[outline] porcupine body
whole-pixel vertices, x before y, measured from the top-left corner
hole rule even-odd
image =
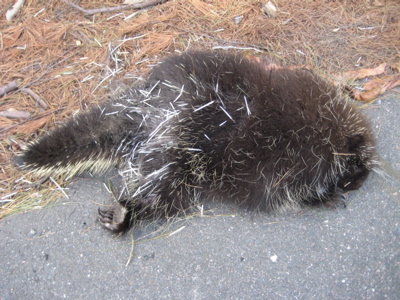
[[[101,172],[115,165],[126,182],[118,203],[109,211],[99,211],[100,223],[113,232],[125,231],[138,220],[170,216],[183,211],[201,199],[216,199],[253,209],[269,211],[297,207],[303,204],[343,199],[343,192],[359,188],[374,165],[374,142],[367,122],[360,112],[333,87],[309,71],[298,69],[271,69],[239,55],[214,52],[189,52],[167,58],[152,70],[143,89],[131,89],[118,98],[73,117],[63,125],[31,144],[18,160],[21,165],[43,176],[66,173],[71,176],[84,171]]]

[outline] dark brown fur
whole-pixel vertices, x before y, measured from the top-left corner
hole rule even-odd
[[[345,191],[359,188],[374,165],[374,143],[366,120],[355,107],[344,99],[335,88],[307,70],[267,69],[262,65],[239,56],[214,52],[190,52],[168,58],[153,69],[143,90],[134,89],[101,107],[95,107],[91,111],[78,115],[56,130],[32,144],[20,159],[26,167],[37,171],[43,175],[66,173],[72,175],[86,170],[101,171],[117,164],[127,184],[120,200],[113,210],[99,212],[101,225],[115,232],[124,231],[139,219],[164,217],[179,213],[203,199],[215,199],[231,202],[252,209],[269,210],[291,208],[307,203],[342,199]]]

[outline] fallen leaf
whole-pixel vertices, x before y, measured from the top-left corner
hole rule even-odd
[[[257,56],[253,55],[250,53],[245,53],[244,56],[248,59],[252,61],[256,62],[260,64],[267,70],[273,70],[280,69],[283,68],[272,59],[267,56]]]
[[[395,75],[391,76],[387,76],[382,78],[376,79],[366,83],[363,87],[365,91],[363,92],[356,89],[351,89],[351,94],[354,99],[365,102],[369,102],[373,100],[378,97],[378,96],[395,87],[400,86],[400,75]]]
[[[385,72],[386,63],[384,63],[375,68],[369,68],[344,72],[339,75],[339,76],[342,80],[351,81],[366,78],[366,77],[379,75]]]
[[[381,88],[394,80],[396,80],[397,75],[390,75],[392,76],[387,76],[379,78],[373,79],[367,82],[363,85],[363,89],[366,91],[373,90],[371,89]]]
[[[380,89],[374,89],[369,91],[363,92],[360,91],[355,89],[352,89],[351,92],[351,96],[355,99],[359,101],[365,102],[369,102],[375,99],[376,98],[380,95]]]

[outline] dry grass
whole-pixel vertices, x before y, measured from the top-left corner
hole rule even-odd
[[[107,98],[110,91],[121,82],[129,82],[129,78],[142,76],[161,57],[173,52],[196,48],[205,49],[216,47],[258,55],[271,53],[285,65],[300,64],[319,69],[326,73],[351,70],[357,67],[373,67],[383,62],[394,63],[400,60],[400,5],[397,0],[377,1],[282,0],[275,2],[279,10],[275,19],[262,14],[262,1],[229,0],[211,1],[169,1],[146,10],[93,15],[89,17],[59,1],[53,0],[46,1],[36,0],[27,1],[22,9],[12,22],[5,21],[4,14],[15,0],[5,0],[5,5],[0,6],[0,87],[18,79],[21,87],[29,88],[41,97],[48,105],[47,109],[40,108],[32,97],[17,90],[9,93],[0,99],[0,111],[15,110],[29,112],[32,116],[25,120],[0,117],[0,165],[0,218],[21,210],[43,205],[52,193],[47,192],[56,188],[51,182],[28,186],[23,180],[36,181],[15,169],[9,161],[26,142],[45,132],[77,110]],[[120,5],[120,1],[87,0],[76,2],[84,8],[110,7]],[[236,17],[241,20],[237,25],[234,21]]]

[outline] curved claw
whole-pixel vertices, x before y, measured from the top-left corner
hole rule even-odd
[[[113,208],[105,210],[98,209],[98,220],[101,225],[105,228],[114,233],[121,233],[127,231],[131,226],[131,212],[124,206],[120,203],[116,203]]]
[[[346,208],[347,206],[346,200],[346,196],[343,191],[344,190],[338,189],[337,189],[332,197],[330,201],[332,205],[336,208]]]

